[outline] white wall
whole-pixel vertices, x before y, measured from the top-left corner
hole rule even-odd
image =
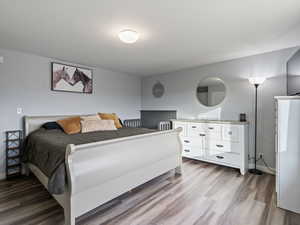
[[[270,53],[243,58],[199,67],[166,74],[142,78],[142,109],[147,110],[161,109],[178,111],[178,118],[196,118],[201,113],[209,111],[221,107],[221,119],[238,120],[240,113],[246,113],[249,121],[251,122],[250,129],[250,146],[251,156],[253,156],[254,143],[254,131],[253,127],[254,113],[254,87],[249,84],[247,78],[251,76],[265,76],[269,78],[259,89],[259,99],[258,105],[259,109],[258,136],[258,152],[262,152],[267,163],[274,168],[275,164],[274,143],[275,121],[274,96],[279,95],[286,95],[286,62],[296,50],[296,48],[292,48]],[[226,88],[226,96],[224,101],[217,107],[208,108],[200,104],[196,97],[196,91],[198,83],[203,79],[210,76],[215,76],[220,78],[225,82]],[[154,98],[151,93],[151,87],[159,80],[165,87],[165,95],[161,98]]]
[[[22,118],[24,115],[79,114],[102,112],[116,112],[122,119],[131,118],[139,118],[140,114],[139,112],[141,105],[141,78],[98,68],[93,68],[94,87],[93,94],[86,94],[59,92],[54,92],[50,90],[51,85],[50,80],[51,76],[50,69],[50,62],[55,60],[34,55],[0,49],[0,56],[4,56],[4,63],[0,65],[0,136],[0,178],[5,170],[5,155],[4,132],[7,130],[18,129],[22,128]],[[17,107],[23,107],[23,114],[19,116],[16,112]]]

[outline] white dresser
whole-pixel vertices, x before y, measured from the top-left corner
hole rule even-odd
[[[248,122],[229,121],[196,120],[173,120],[173,129],[180,127],[184,130],[181,133],[181,139],[183,146],[183,151],[182,156],[185,157],[209,162],[227,166],[237,168],[239,168],[242,175],[246,174],[248,167]]]

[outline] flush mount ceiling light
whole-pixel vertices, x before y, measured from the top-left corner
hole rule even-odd
[[[134,43],[138,40],[139,36],[138,32],[134,31],[135,30],[126,29],[121,31],[120,31],[118,35],[121,41],[125,43],[130,44]]]

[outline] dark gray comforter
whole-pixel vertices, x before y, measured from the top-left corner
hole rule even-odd
[[[69,135],[60,130],[47,130],[43,128],[40,128],[29,135],[26,139],[24,145],[24,149],[23,162],[30,162],[36,166],[49,178],[48,189],[51,194],[62,194],[64,191],[66,181],[65,170],[65,156],[66,146],[69,144],[74,144],[76,145],[89,143],[130,136],[154,132],[155,130],[140,128],[122,128],[115,131],[100,131],[81,134],[77,134]]]

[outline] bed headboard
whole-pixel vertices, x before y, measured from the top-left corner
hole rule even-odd
[[[47,116],[25,116],[24,119],[24,131],[25,137],[32,132],[40,128],[44,123],[48,122],[55,121],[69,117],[76,116],[84,116],[82,115],[51,115]]]

